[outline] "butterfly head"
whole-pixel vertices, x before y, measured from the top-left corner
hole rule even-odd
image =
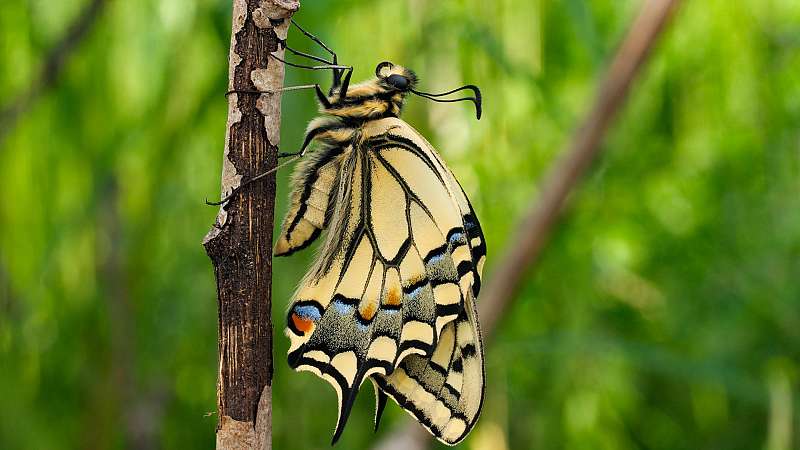
[[[392,63],[385,60],[376,66],[375,73],[378,84],[388,93],[400,93],[404,94],[414,89],[417,82],[417,78],[415,73],[409,69]]]
[[[334,89],[328,99],[331,106],[322,108],[323,112],[352,121],[362,121],[388,117],[399,117],[407,93],[411,93],[436,102],[447,102],[470,101],[475,104],[477,119],[481,117],[481,92],[475,85],[466,85],[453,90],[437,94],[419,91],[415,89],[418,81],[416,74],[408,68],[385,61],[378,64],[375,69],[375,78],[359,84],[349,86],[343,96],[338,88]],[[474,95],[469,97],[450,99],[444,97],[463,90],[471,90]]]
[[[401,93],[403,97],[408,92],[436,102],[446,102],[471,101],[475,104],[477,118],[480,119],[481,115],[481,94],[479,89],[473,85],[466,85],[450,91],[438,94],[423,92],[416,90],[417,78],[413,71],[403,67],[395,65],[390,62],[382,62],[376,68],[375,73],[377,78],[383,87],[389,92]],[[443,97],[464,90],[471,90],[474,95],[470,97],[451,99],[441,98]]]

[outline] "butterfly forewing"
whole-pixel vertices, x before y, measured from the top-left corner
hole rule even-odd
[[[312,239],[293,236],[292,224],[307,221],[314,230],[329,228],[316,262],[302,282],[289,309],[287,333],[290,339],[289,364],[296,369],[312,371],[335,387],[339,400],[339,413],[334,442],[341,433],[361,382],[372,376],[377,386],[423,423],[437,437],[450,445],[462,439],[476,421],[484,393],[482,351],[474,305],[485,248],[480,228],[464,193],[433,148],[408,125],[395,117],[368,122],[364,127],[361,141],[298,169],[297,180],[292,207],[284,222],[284,232],[276,247],[276,255],[304,246]],[[382,410],[386,394],[380,394],[378,411]],[[327,202],[328,208],[323,214],[315,209]]]

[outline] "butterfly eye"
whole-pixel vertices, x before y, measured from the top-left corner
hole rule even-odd
[[[392,63],[387,61],[385,61],[380,63],[376,66],[375,73],[376,77],[381,77],[381,73],[384,68],[386,68],[390,69],[394,67]]]
[[[409,82],[408,78],[397,74],[393,74],[386,78],[386,82],[392,86],[400,90],[404,90],[408,88]]]

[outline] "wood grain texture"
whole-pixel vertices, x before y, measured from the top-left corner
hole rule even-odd
[[[249,185],[220,208],[216,221],[203,243],[215,269],[218,296],[219,364],[217,393],[218,408],[217,449],[271,448],[272,321],[270,316],[272,265],[271,254],[276,185],[275,176],[271,175]],[[264,90],[283,83],[284,66],[268,55],[279,50],[279,40],[285,39],[290,17],[300,7],[297,1],[265,0],[234,0],[229,68],[229,90]],[[222,195],[229,193],[243,181],[275,168],[277,162],[277,149],[280,126],[280,94],[230,94],[228,98],[228,113],[222,174]]]

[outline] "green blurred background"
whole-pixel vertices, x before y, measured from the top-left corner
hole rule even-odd
[[[686,1],[653,54],[605,142],[603,156],[572,197],[572,203],[485,354],[488,382],[485,413],[462,449],[800,449],[798,394],[800,343],[800,3],[795,0]],[[213,448],[216,419],[217,324],[214,274],[200,243],[218,211],[202,202],[218,196],[226,115],[226,91],[231,2],[226,0],[110,1],[51,89],[46,89],[0,140],[0,449]],[[440,150],[466,189],[483,224],[489,251],[486,277],[506,247],[516,219],[537,196],[539,182],[588,109],[605,66],[643,1],[639,0],[368,1],[306,1],[295,19],[336,49],[342,62],[356,66],[355,79],[370,77],[376,63],[387,59],[415,69],[425,91],[446,90],[468,82],[480,85],[485,97],[485,117],[477,123],[468,104],[442,105],[411,97],[404,117]],[[275,261],[274,446],[278,449],[327,449],[335,421],[336,399],[331,387],[309,373],[291,373],[284,360],[288,341],[281,335],[286,304],[314,251]],[[78,1],[11,0],[0,9],[0,106],[25,92],[46,54],[85,5]],[[282,149],[296,148],[317,107],[310,92],[292,92],[283,97]],[[373,394],[365,384],[338,449],[367,448],[376,437],[372,434]],[[287,70],[287,84],[329,81],[327,75]],[[377,438],[406,416],[392,403]],[[285,211],[288,171],[280,172],[278,217]],[[293,29],[288,37],[292,46],[321,53]]]

